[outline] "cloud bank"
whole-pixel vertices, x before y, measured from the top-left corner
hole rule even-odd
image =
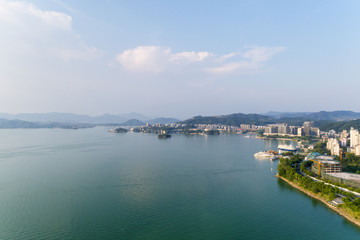
[[[131,72],[147,72],[158,73],[172,70],[180,67],[183,68],[187,65],[192,68],[196,67],[199,71],[217,74],[222,74],[233,73],[244,74],[258,71],[266,62],[270,60],[279,53],[285,50],[285,47],[260,47],[258,46],[247,48],[243,51],[227,53],[223,55],[219,55],[209,52],[178,52],[174,53],[170,47],[150,46],[139,46],[132,49],[128,49],[117,55],[116,59],[123,68]]]

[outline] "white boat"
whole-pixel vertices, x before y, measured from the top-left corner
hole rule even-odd
[[[265,152],[259,152],[254,154],[254,157],[258,159],[272,159],[276,156],[272,153],[268,152],[264,151]]]
[[[297,148],[292,145],[279,144],[278,146],[278,150],[281,152],[294,152],[298,150]]]

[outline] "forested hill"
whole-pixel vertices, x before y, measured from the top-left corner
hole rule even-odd
[[[181,123],[190,124],[221,124],[234,126],[238,126],[241,124],[248,124],[263,125],[275,123],[285,123],[296,126],[300,126],[306,121],[315,121],[315,126],[320,127],[321,130],[328,130],[333,129],[337,130],[348,129],[351,127],[360,128],[359,124],[360,120],[351,120],[354,119],[360,119],[360,113],[353,112],[349,111],[342,111],[326,112],[322,111],[317,113],[297,113],[296,116],[290,114],[281,113],[282,118],[277,115],[248,114],[239,113],[227,115],[211,116],[197,116],[186,120]],[[339,121],[344,119],[348,121]]]
[[[340,110],[342,111],[331,111],[309,112],[293,112],[295,113],[287,112],[269,112],[265,114],[264,115],[279,119],[282,118],[298,118],[309,119],[315,121],[347,121],[351,120],[360,119],[360,113],[351,111],[344,111]]]
[[[40,125],[36,123],[26,121],[16,120],[9,120],[0,118],[0,128],[40,128]]]
[[[356,129],[360,129],[360,119],[356,119],[358,120],[348,121],[330,122],[323,124],[320,127],[321,130],[326,131],[333,129],[338,132],[344,130],[348,130],[352,127]]]
[[[360,113],[356,112],[348,111],[335,111],[331,112],[321,111],[322,112],[310,113],[309,115],[305,115],[305,118],[311,119],[316,121],[323,120],[342,121],[347,121],[351,120],[360,119]]]
[[[258,114],[249,114],[237,113],[235,114],[226,115],[214,116],[197,116],[186,120],[181,123],[190,124],[221,124],[234,126],[238,126],[241,124],[254,124],[259,125],[273,123],[277,120],[269,116],[262,115]]]

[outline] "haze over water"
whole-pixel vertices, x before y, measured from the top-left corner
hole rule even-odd
[[[68,130],[54,129],[0,130],[0,239],[359,239],[360,229],[319,202],[294,189],[275,177],[277,162],[254,159],[253,154],[264,149],[275,149],[278,142],[249,138],[245,138],[241,135],[195,136],[173,135],[171,139],[159,140],[156,135],[135,133],[119,134],[108,133],[106,128]]]

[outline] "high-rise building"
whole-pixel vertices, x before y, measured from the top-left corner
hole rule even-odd
[[[315,136],[320,137],[320,129],[318,128],[312,127],[310,133],[310,135],[314,135]]]
[[[357,145],[355,148],[355,155],[360,156],[360,145]]]
[[[331,155],[335,155],[339,156],[340,154],[340,146],[338,141],[334,138],[330,138],[330,140],[329,138],[327,144],[327,148],[331,153]]]
[[[308,122],[307,120],[306,123],[305,121],[303,125],[304,135],[306,136],[310,136],[311,134],[311,128],[314,127],[314,122],[312,121]]]
[[[343,130],[341,134],[340,138],[347,138],[348,137],[348,133],[347,130]]]
[[[267,126],[266,125],[265,130],[264,132],[268,134],[271,134],[278,133],[278,127],[276,126]]]
[[[297,131],[298,127],[294,126],[290,126],[289,129],[290,127],[290,133],[294,135],[297,135]]]
[[[340,138],[340,143],[341,147],[346,147],[347,145],[347,138]]]
[[[290,133],[290,129],[288,125],[286,124],[279,124],[278,127],[278,133],[281,134],[288,134]]]
[[[351,128],[350,131],[350,147],[353,148],[357,146],[358,145],[360,145],[360,136],[359,131],[353,128]]]
[[[297,135],[299,136],[303,136],[303,128],[299,127],[298,129],[297,127]]]

